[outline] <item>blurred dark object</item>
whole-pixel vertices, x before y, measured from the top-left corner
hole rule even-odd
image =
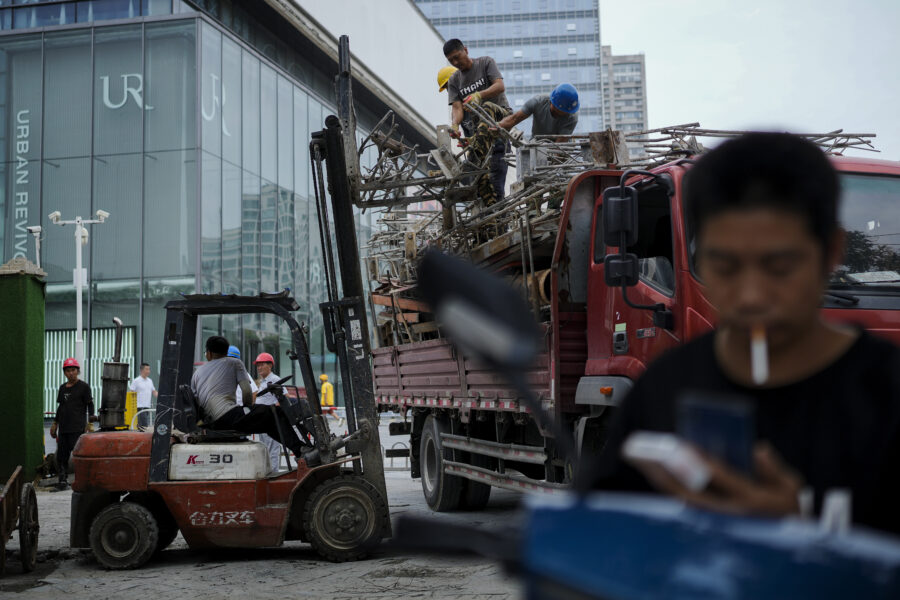
[[[520,370],[529,367],[540,349],[539,329],[520,291],[508,285],[500,279],[462,260],[431,249],[425,253],[418,270],[419,288],[427,302],[433,309],[441,327],[453,341],[467,353],[476,356],[501,371]]]
[[[707,453],[717,458],[748,476],[753,476],[753,446],[756,439],[754,409],[752,402],[740,397],[697,392],[689,392],[680,398],[678,404],[677,429],[678,435]]]

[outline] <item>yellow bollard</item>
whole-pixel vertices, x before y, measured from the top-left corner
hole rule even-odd
[[[135,391],[127,391],[126,397],[125,424],[127,429],[131,429],[132,422],[137,412],[137,395]]]

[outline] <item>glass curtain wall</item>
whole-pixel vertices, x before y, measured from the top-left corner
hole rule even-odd
[[[46,322],[47,330],[74,330],[75,317],[73,271],[75,264],[74,227],[57,227],[46,216],[57,209],[65,221],[80,216],[89,220],[99,208],[111,214],[106,223],[88,226],[89,242],[82,247],[83,265],[89,273],[89,285],[84,288],[83,316],[85,329],[111,328],[113,315],[140,332],[124,354],[143,355],[157,374],[164,301],[182,291],[193,292],[196,269],[192,235],[196,227],[195,43],[196,23],[192,20],[133,24],[0,37],[0,207],[3,262],[19,255],[34,259],[30,236],[26,245],[15,233],[29,225],[43,226],[41,262],[48,275]],[[87,356],[102,362],[107,356],[94,357],[88,336]],[[99,380],[92,383],[99,393]]]
[[[84,328],[111,328],[113,315],[135,330],[133,356],[151,364],[152,377],[158,378],[165,302],[187,292],[259,294],[289,288],[302,307],[298,318],[308,324],[314,371],[327,374],[341,392],[334,356],[326,351],[319,304],[326,299],[322,243],[317,222],[309,153],[310,133],[323,128],[324,118],[335,109],[230,34],[202,18],[190,17],[19,35],[0,35],[0,262],[20,255],[34,259],[34,245],[25,227],[42,224],[42,266],[48,273],[47,330],[74,331],[74,228],[51,224],[46,215],[58,209],[64,219],[91,218],[99,208],[111,213],[105,224],[89,226],[90,242],[82,249],[90,283],[84,290]],[[238,316],[203,320],[202,335],[223,334],[240,347],[248,367],[259,352],[273,353],[279,374],[300,373],[284,354],[290,344],[289,332],[276,317]],[[375,216],[357,214],[359,241],[364,244],[371,233]]]

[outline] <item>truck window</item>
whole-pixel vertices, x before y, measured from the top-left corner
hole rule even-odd
[[[846,251],[843,263],[836,269],[831,282],[834,287],[892,286],[895,290],[900,283],[900,210],[900,177],[846,173],[841,175],[842,196],[840,210],[840,222],[846,233]]]
[[[675,287],[675,279],[673,255],[673,243],[670,199],[663,187],[656,185],[650,185],[640,189],[638,199],[638,242],[627,250],[638,255],[640,266],[640,279],[667,295],[673,295]]]

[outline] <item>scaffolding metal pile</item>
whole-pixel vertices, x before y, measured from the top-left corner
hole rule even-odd
[[[487,172],[490,155],[477,162],[469,148],[458,149],[446,126],[437,127],[438,147],[426,153],[403,142],[393,113],[387,113],[360,146],[358,154],[376,155],[372,167],[359,169],[360,208],[380,210],[379,228],[366,246],[369,279],[377,283],[371,298],[386,344],[418,341],[437,334],[428,307],[416,297],[415,265],[420,254],[431,245],[501,270],[513,259],[517,266],[506,271],[528,289],[536,310],[541,308],[539,273],[534,266],[550,253],[558,230],[559,207],[571,177],[591,168],[650,168],[681,158],[700,154],[707,148],[698,140],[735,137],[747,132],[703,129],[694,123],[628,133],[613,130],[561,136],[537,136],[525,142],[515,130],[511,133],[496,126],[486,111],[467,106],[476,118],[490,125],[492,134],[507,141],[512,147],[505,160],[516,169],[517,177],[506,197],[487,206],[476,193],[476,178]],[[818,144],[828,154],[842,154],[846,149],[875,150],[870,140],[875,134],[849,134],[839,130],[821,134],[797,134]],[[629,154],[629,144],[643,149],[633,159]]]

